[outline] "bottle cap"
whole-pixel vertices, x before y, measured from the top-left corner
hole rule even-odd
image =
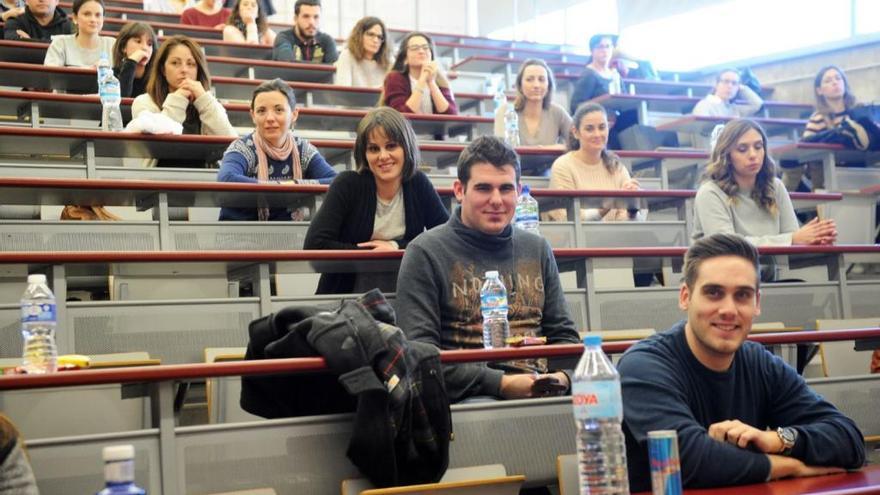
[[[45,274],[29,274],[27,280],[27,284],[45,284],[47,280]]]
[[[521,195],[530,194],[530,186],[528,185],[522,185],[521,190]]]
[[[119,445],[104,447],[102,451],[102,457],[104,462],[120,461],[134,459],[134,455],[135,453],[133,445],[127,444],[129,445]]]
[[[602,342],[602,336],[597,334],[587,334],[582,341],[585,346],[600,346]]]
[[[499,275],[498,271],[494,270],[490,271],[486,271],[485,273],[485,277],[488,278],[497,278]]]

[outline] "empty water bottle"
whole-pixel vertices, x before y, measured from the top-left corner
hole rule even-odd
[[[623,415],[619,374],[601,348],[601,335],[589,335],[584,338],[584,352],[575,370],[572,387],[572,398],[577,431],[576,436],[580,495],[590,494],[629,495],[629,491],[624,434],[621,427]]]
[[[520,144],[520,138],[518,120],[518,115],[514,105],[508,103],[504,118],[505,126],[505,140],[511,147],[518,147]]]
[[[517,200],[515,212],[515,226],[523,230],[537,234],[540,234],[539,229],[539,208],[538,203],[530,194],[530,186],[523,184],[521,193]]]
[[[497,271],[486,271],[485,280],[480,292],[482,319],[483,317],[483,339],[484,347],[488,349],[505,347],[507,338],[509,334],[507,291]]]
[[[99,94],[102,105],[102,115],[101,126],[103,131],[119,131],[123,130],[123,122],[120,108],[121,102],[121,88],[118,79],[114,76],[108,57],[106,53],[102,53],[98,62],[97,71]]]
[[[131,445],[119,445],[105,447],[102,452],[102,456],[104,464],[105,488],[98,492],[97,495],[146,495],[146,491],[142,488],[138,487],[134,482],[134,447]]]
[[[21,328],[23,344],[23,367],[28,374],[42,374],[55,372],[57,368],[57,348],[55,342],[55,332],[57,323],[56,300],[54,295],[47,285],[45,274],[33,274],[28,276],[28,285],[21,299]]]

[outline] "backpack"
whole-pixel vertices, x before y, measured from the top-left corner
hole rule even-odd
[[[395,313],[380,291],[375,288],[357,300],[345,300],[335,312],[312,307],[289,308],[252,322],[249,328],[251,339],[245,359],[300,357],[309,352],[324,357],[332,373],[315,383],[317,376],[299,377],[295,375],[269,378],[243,377],[241,403],[243,408],[255,414],[269,412],[276,415],[307,410],[309,414],[337,413],[354,399],[354,424],[347,452],[348,459],[377,487],[438,482],[448,467],[448,449],[452,434],[451,415],[440,362],[439,350],[431,344],[407,340],[402,330],[394,326]],[[331,399],[323,399],[320,404],[308,404],[321,395],[313,395],[318,388]],[[327,378],[334,380],[331,388],[326,390]]]

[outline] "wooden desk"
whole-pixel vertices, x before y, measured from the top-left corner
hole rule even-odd
[[[708,489],[687,489],[683,492],[688,495],[788,495],[792,494],[835,495],[851,495],[876,494],[880,493],[880,465],[869,465],[858,471],[832,475],[803,478],[793,478],[758,484]],[[643,494],[649,495],[650,491]]]
[[[716,125],[727,123],[735,118],[729,117],[716,117],[688,115],[657,126],[658,130],[683,132],[704,135],[708,136]],[[806,124],[806,120],[799,119],[761,118],[754,118],[763,127],[769,136],[777,136],[782,135],[794,141],[799,139],[800,133]]]
[[[655,112],[689,114],[700,98],[680,95],[627,94],[605,95],[593,98],[592,102],[600,104],[608,110],[615,110],[620,111],[635,110],[639,111],[639,122],[644,125],[649,125],[648,112]],[[802,118],[805,111],[809,113],[813,107],[809,105],[783,102],[764,101],[764,117],[789,118]]]

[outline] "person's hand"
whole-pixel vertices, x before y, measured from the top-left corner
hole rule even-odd
[[[223,30],[226,25],[225,23],[221,23],[214,26],[213,25],[213,29],[218,30]]]
[[[628,191],[635,191],[640,189],[640,185],[637,179],[633,178],[630,178],[622,185],[621,189]]]
[[[16,30],[16,32],[21,39],[31,39],[29,35],[25,32],[21,30]]]
[[[126,57],[136,63],[140,63],[145,60],[148,56],[147,51],[139,49],[133,52]]]
[[[370,249],[376,251],[388,251],[397,250],[398,248],[395,244],[390,241],[382,240],[373,240],[369,241],[363,242],[357,244],[358,247]]]
[[[258,6],[243,8],[240,5],[239,11],[239,15],[243,23],[246,25],[257,22],[256,20],[258,13]]]
[[[15,18],[25,13],[25,9],[21,7],[16,7],[9,10],[3,13],[0,17],[3,21],[7,21],[11,18]]]
[[[182,85],[177,89],[173,93],[184,98],[191,101],[193,99],[191,91]]]
[[[532,387],[538,375],[523,373],[521,374],[506,374],[502,376],[500,391],[502,397],[506,399],[519,399],[532,397]]]
[[[420,75],[420,81],[426,83],[430,83],[435,82],[437,70],[438,70],[437,62],[435,61],[424,62]]]
[[[206,92],[204,88],[201,83],[197,80],[189,79],[185,79],[181,84],[178,90],[183,89],[187,90],[191,95],[191,100],[195,100],[201,97]]]
[[[557,396],[565,394],[569,389],[569,380],[567,375],[562,372],[550,373],[552,374],[538,375],[532,385],[532,397],[553,396]]]
[[[793,233],[792,238],[792,244],[797,245],[828,245],[832,244],[836,241],[837,235],[836,225],[833,219],[821,220],[817,217],[812,220]]]
[[[776,431],[768,430],[760,430],[738,420],[728,420],[710,425],[708,431],[709,436],[715,440],[732,444],[740,448],[747,448],[750,444],[762,452],[769,454],[779,454],[783,449],[784,444]]]
[[[815,466],[807,465],[798,459],[790,457],[777,455],[768,455],[771,467],[770,475],[770,479],[777,479],[789,477],[808,477],[844,473],[845,469],[837,467]]]

